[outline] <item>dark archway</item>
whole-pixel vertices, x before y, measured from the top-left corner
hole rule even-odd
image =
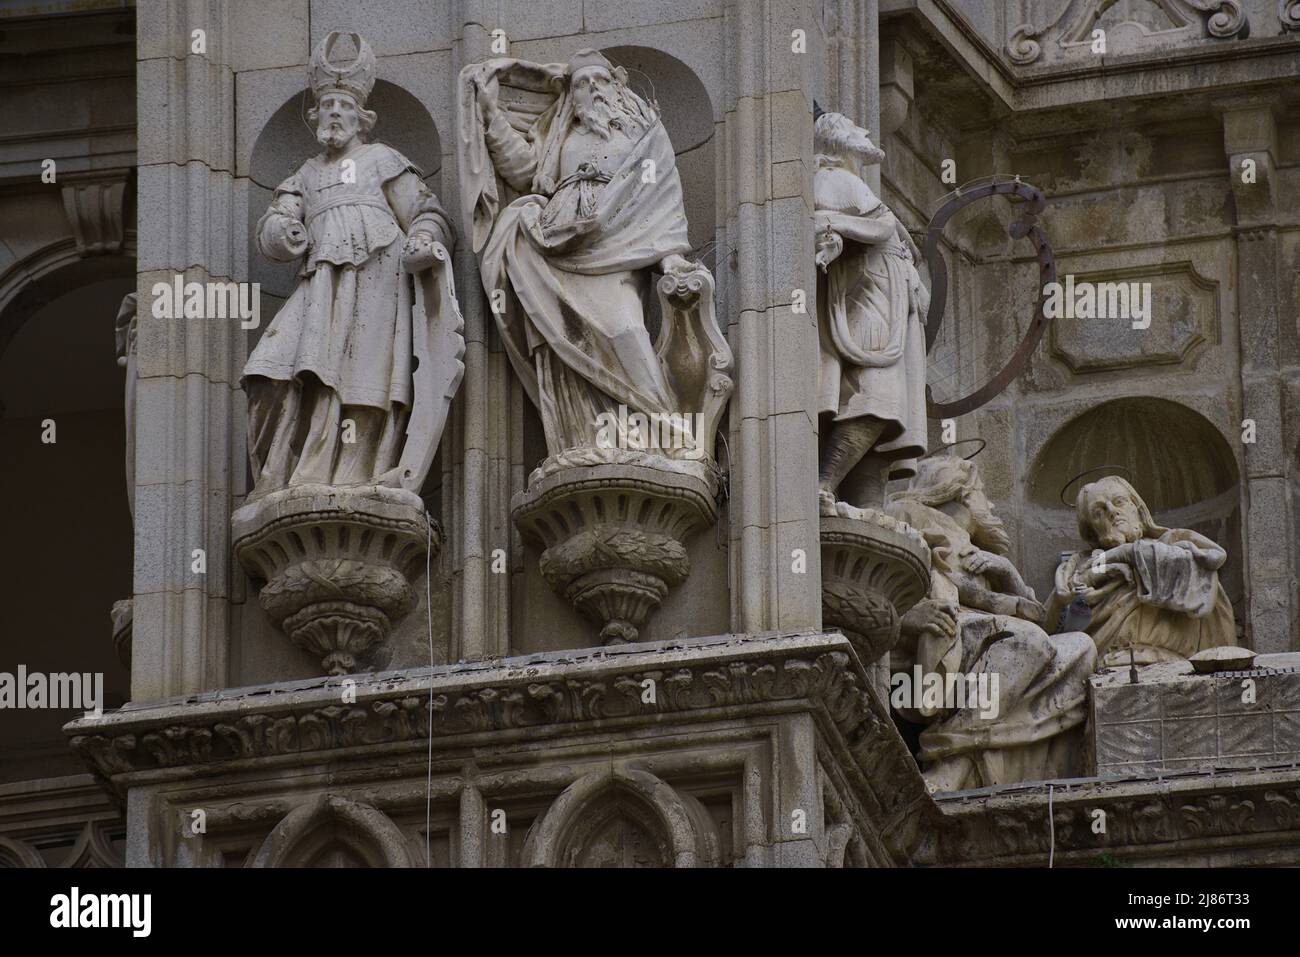
[[[5,532],[13,546],[0,557],[0,576],[8,596],[6,638],[0,656],[0,670],[12,673],[22,664],[31,672],[103,673],[104,708],[117,707],[129,697],[129,674],[113,652],[110,611],[114,602],[131,596],[133,585],[133,534],[125,481],[124,371],[115,362],[114,319],[123,296],[136,287],[134,257],[102,256],[82,259],[59,247],[25,264],[25,277],[0,277],[7,305],[0,313],[0,448],[4,448],[4,465],[0,472],[0,498],[9,504]],[[0,726],[0,782],[81,772],[82,764],[68,749],[60,728],[80,712],[50,709],[15,711]],[[54,421],[54,443],[41,441],[46,421]]]

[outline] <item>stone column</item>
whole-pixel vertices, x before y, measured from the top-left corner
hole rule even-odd
[[[242,494],[244,479],[244,399],[236,383],[246,355],[245,335],[237,320],[155,318],[153,288],[158,283],[235,280],[233,242],[244,230],[237,220],[233,183],[234,84],[224,4],[143,0],[137,4],[139,208],[138,243],[137,433],[145,439],[137,444],[132,699],[145,700],[215,688],[225,684],[231,579],[229,520],[232,495]]]
[[[456,255],[457,289],[465,322],[466,372],[458,402],[454,448],[461,458],[454,483],[457,512],[446,512],[446,524],[454,524],[452,557],[459,574],[452,634],[451,660],[508,654],[509,648],[510,581],[515,568],[507,565],[504,573],[493,572],[493,552],[500,549],[522,568],[523,549],[509,520],[512,489],[510,448],[512,396],[511,375],[504,352],[493,331],[493,320],[478,274],[477,260],[467,238],[459,244]],[[486,0],[460,0],[452,21],[463,25],[461,37],[453,49],[453,69],[447,81],[452,85],[462,66],[492,57],[490,31],[499,18],[498,4]],[[458,183],[456,152],[452,149],[449,184]],[[460,223],[461,236],[469,237],[468,224]],[[455,216],[459,210],[457,202],[446,203]],[[457,136],[454,126],[446,135]]]
[[[831,21],[828,41],[830,66],[825,92],[827,101],[821,104],[825,110],[839,112],[851,117],[867,129],[873,142],[883,147],[886,131],[881,128],[881,87],[882,59],[880,35],[879,0],[838,0],[830,14]],[[880,195],[880,168],[872,166],[864,177],[875,194]]]
[[[1277,218],[1278,206],[1276,118],[1271,108],[1255,99],[1223,103],[1224,137],[1236,214],[1237,274],[1237,302],[1244,418],[1255,420],[1256,441],[1244,445],[1244,500],[1248,553],[1244,558],[1248,618],[1247,635],[1253,648],[1260,653],[1285,652],[1294,648],[1292,623],[1297,612],[1293,514],[1286,472],[1288,459],[1281,413],[1282,405],[1281,358],[1296,347],[1293,332],[1283,330],[1279,317],[1287,284],[1281,281]]]
[[[731,87],[724,124],[724,146],[718,176],[725,189],[726,243],[734,250],[727,303],[731,324],[728,333],[737,361],[737,388],[730,412],[733,631],[821,628],[817,495],[817,430],[814,395],[818,363],[812,220],[812,54],[792,52],[792,32],[801,29],[813,43],[819,7],[810,1],[728,3],[725,14]]]

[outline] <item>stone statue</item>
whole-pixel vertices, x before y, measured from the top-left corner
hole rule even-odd
[[[540,414],[548,454],[512,502],[512,518],[526,540],[541,549],[540,571],[555,591],[601,626],[600,641],[610,644],[636,642],[648,615],[691,570],[684,542],[693,531],[716,522],[719,471],[714,463],[714,440],[732,390],[733,356],[716,320],[713,277],[703,265],[688,260],[687,223],[675,154],[656,107],[628,87],[626,73],[596,51],[585,49],[561,65],[497,58],[462,69],[458,148],[463,208],[479,261],[481,279],[512,367]],[[653,343],[647,321],[651,281],[657,271],[661,323]]]
[[[644,451],[652,451],[656,467],[674,469],[673,462],[711,460],[713,436],[726,396],[704,403],[703,420],[685,419],[707,379],[709,356],[676,357],[663,341],[652,345],[645,319],[651,274],[661,270],[666,328],[675,325],[671,312],[703,304],[712,316],[712,278],[702,265],[688,261],[687,222],[673,148],[656,109],[626,85],[626,74],[598,52],[586,49],[564,64],[542,65],[502,58],[467,67],[462,76],[462,200],[480,262],[481,276],[512,365],[541,416],[549,456],[541,471],[614,461],[645,460]],[[651,445],[627,427],[630,414],[660,423],[659,440]],[[715,355],[728,352],[715,323],[706,332]],[[503,88],[512,90],[514,107],[504,105]],[[519,194],[510,203],[501,193]]]
[[[1217,575],[1227,559],[1226,550],[1194,530],[1164,528],[1155,523],[1148,507],[1129,482],[1119,476],[1109,476],[1081,487],[1076,500],[1078,530],[1089,547],[1069,556],[1057,567],[1054,591],[1046,610],[1050,622],[1078,596],[1092,611],[1088,628],[1105,666],[1129,665],[1131,648],[1134,663],[1143,664],[1183,659],[1211,647],[1236,645],[1233,609]]]
[[[858,507],[883,507],[886,480],[914,475],[913,461],[926,447],[924,318],[930,299],[916,268],[921,256],[907,231],[862,179],[861,164],[879,164],[884,156],[862,129],[840,113],[822,112],[815,120],[816,171],[814,178],[816,262],[819,267],[818,311],[821,358],[817,406],[822,419],[819,488],[822,515],[836,515],[837,499]]]
[[[263,335],[243,371],[249,406],[249,450],[256,485],[232,517],[233,551],[251,577],[263,581],[258,602],[291,641],[319,660],[325,673],[340,674],[387,661],[385,644],[394,624],[415,606],[414,583],[441,546],[440,532],[420,496],[464,369],[463,322],[456,301],[448,248],[453,242],[453,226],[414,165],[388,145],[365,142],[378,117],[364,106],[375,82],[376,58],[362,37],[351,33],[357,56],[343,64],[330,58],[341,34],[332,31],[311,55],[309,78],[316,105],[308,114],[323,149],[280,185],[255,231],[259,250],[276,261],[301,261],[298,284]]]
[[[932,789],[944,791],[1082,774],[1082,728],[1085,717],[1086,680],[1094,669],[1097,654],[1089,636],[1081,632],[1049,635],[1039,626],[1044,610],[1006,555],[1010,539],[986,497],[975,464],[953,456],[940,456],[922,460],[909,488],[892,496],[888,513],[923,534],[931,550],[931,587],[929,596],[903,615],[900,642],[890,655],[894,676],[915,672],[956,684],[986,677],[997,692],[993,708],[917,697],[897,709],[908,720],[929,725],[920,737],[922,769]]]
[[[375,81],[376,60],[367,42],[353,34],[358,55],[343,66],[329,59],[340,34],[334,32],[319,45],[310,60],[309,77],[316,106],[307,113],[323,149],[277,187],[273,203],[257,224],[255,241],[263,254],[276,261],[301,260],[300,281],[260,340],[243,370],[250,414],[248,442],[255,480],[251,500],[290,486],[378,484],[419,490],[442,430],[451,393],[459,383],[463,345],[447,249],[453,244],[454,228],[414,165],[390,146],[365,141],[378,116],[364,107]],[[411,282],[404,273],[430,272]],[[413,355],[420,369],[413,377]]]

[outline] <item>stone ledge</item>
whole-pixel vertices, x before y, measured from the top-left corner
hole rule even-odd
[[[723,636],[498,659],[355,677],[355,703],[341,703],[342,678],[316,679],[229,690],[131,705],[98,719],[80,719],[64,726],[73,746],[116,793],[123,794],[144,776],[153,781],[242,765],[327,759],[394,746],[408,750],[423,749],[430,731],[429,704],[432,695],[432,731],[437,748],[471,740],[489,746],[522,728],[534,735],[581,734],[630,727],[769,713],[773,707],[812,712],[823,736],[883,832],[908,856],[941,821],[913,760],[845,638],[837,634],[804,633],[791,635]],[[656,681],[656,703],[642,702],[643,680]]]
[[[1051,856],[1058,866],[1126,866],[1159,863],[1215,865],[1300,863],[1300,766],[1291,766],[1245,770],[1037,782],[941,795],[935,799],[949,826],[941,829],[937,858],[923,863],[951,866],[1046,866]],[[1094,833],[1098,810],[1105,813],[1105,833]]]
[[[1155,664],[1137,669],[1137,682],[1131,683],[1127,669],[1113,669],[1090,678],[1090,723],[1096,772],[1103,776],[1168,773],[1181,770],[1242,769],[1300,764],[1300,654],[1259,655],[1250,669],[1196,675],[1188,661]]]

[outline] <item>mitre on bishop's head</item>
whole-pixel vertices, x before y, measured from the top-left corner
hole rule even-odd
[[[374,85],[376,77],[376,60],[370,45],[357,33],[350,34],[357,51],[355,58],[350,62],[341,64],[331,60],[330,55],[337,41],[346,34],[334,30],[320,42],[313,53],[309,65],[309,79],[313,94],[318,103],[325,94],[332,92],[348,93],[356,102],[358,107],[363,107]]]

